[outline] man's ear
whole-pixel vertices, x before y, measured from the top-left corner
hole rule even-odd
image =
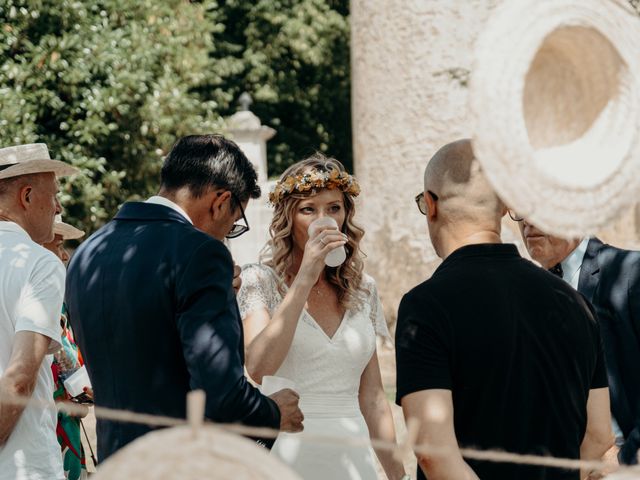
[[[230,201],[231,195],[230,191],[226,190],[217,190],[213,192],[210,206],[212,217],[216,219],[220,218],[229,207],[230,209]]]
[[[33,187],[30,185],[23,185],[19,190],[19,203],[22,208],[25,209],[30,205],[32,201],[33,191]]]
[[[432,222],[437,216],[437,201],[433,199],[433,197],[427,192],[425,192],[424,195],[425,202],[427,207],[427,216]]]

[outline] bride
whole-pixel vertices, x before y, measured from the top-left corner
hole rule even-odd
[[[306,479],[365,480],[377,478],[374,454],[368,441],[358,446],[309,440],[304,442],[305,435],[318,435],[372,438],[395,442],[395,430],[390,408],[383,389],[376,350],[376,334],[389,336],[374,281],[364,273],[359,244],[365,231],[354,224],[354,198],[359,192],[358,184],[337,160],[316,154],[288,168],[269,197],[275,209],[270,229],[272,258],[264,263],[244,266],[242,276],[243,283],[238,298],[245,329],[246,365],[249,375],[260,384],[268,374],[283,377],[293,382],[300,397],[300,406],[305,417],[305,432],[298,434],[280,434],[271,451]],[[388,451],[378,451],[378,457],[389,479],[396,480],[404,476],[403,465]],[[345,247],[347,260],[337,268],[325,267],[325,256],[338,247]],[[333,217],[339,228],[323,227],[308,235],[308,228],[312,221],[322,217]]]

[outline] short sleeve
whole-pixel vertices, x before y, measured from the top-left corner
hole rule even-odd
[[[590,389],[605,388],[609,386],[606,367],[603,343],[600,328],[600,322],[601,316],[597,314],[595,309],[585,298],[585,302],[594,319],[595,324],[596,362],[591,381]]]
[[[419,391],[431,389],[452,389],[451,358],[451,333],[447,327],[445,313],[434,300],[420,292],[419,299],[415,295],[407,294],[402,300],[399,308],[396,335],[397,392],[395,401],[399,406],[402,398],[407,395]]]
[[[60,342],[62,333],[60,323],[65,285],[65,270],[63,264],[55,258],[46,258],[35,266],[28,283],[22,290],[19,302],[17,302],[15,316],[16,320],[15,331],[29,331],[38,333],[48,337],[52,340],[48,353],[53,353],[61,348]]]
[[[275,274],[269,267],[259,264],[249,264],[242,267],[242,271],[241,275],[242,281],[241,287],[238,293],[237,298],[241,316],[244,319],[248,313],[261,308],[266,308],[271,314],[276,306],[277,286]]]
[[[371,277],[367,277],[367,288],[369,291],[369,303],[371,306],[370,317],[375,330],[376,334],[386,339],[391,339],[391,338],[385,318],[382,304],[380,300],[375,282]]]

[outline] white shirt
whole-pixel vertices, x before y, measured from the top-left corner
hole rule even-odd
[[[4,374],[9,362],[13,341],[17,331],[37,332],[52,339],[48,353],[53,353],[60,348],[61,335],[60,318],[64,294],[65,270],[63,264],[54,254],[33,242],[25,230],[13,222],[0,221],[0,376]],[[5,445],[0,448],[0,480],[51,480],[64,479],[61,454],[55,433],[57,417],[53,396],[54,386],[51,368],[52,355],[47,355],[39,369],[32,398],[40,405],[30,405],[26,407]]]
[[[172,201],[164,197],[160,196],[152,196],[145,202],[147,203],[156,204],[165,206],[174,210],[183,216],[187,220],[193,225],[193,222],[187,213],[178,205]]]
[[[589,238],[584,238],[578,246],[574,250],[574,251],[561,262],[563,273],[563,280],[570,284],[574,289],[578,290],[579,278],[582,264],[587,248]]]

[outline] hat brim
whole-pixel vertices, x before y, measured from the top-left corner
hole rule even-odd
[[[633,205],[640,185],[640,111],[637,107],[640,96],[640,38],[637,34],[640,22],[630,6],[619,0],[557,0],[553,1],[505,1],[496,8],[476,41],[475,60],[469,87],[469,105],[473,127],[473,150],[487,177],[504,203],[546,233],[566,238],[575,238],[595,234],[608,226]],[[522,15],[523,3],[528,3],[526,16]],[[518,40],[505,42],[505,38]]]
[[[57,160],[43,159],[41,160],[33,160],[17,164],[0,171],[0,180],[28,174],[43,173],[54,173],[58,177],[62,177],[72,175],[79,172],[78,169],[64,162]]]
[[[73,240],[81,238],[85,235],[85,232],[70,225],[66,223],[62,222],[55,222],[54,225],[54,234],[61,235],[64,240]]]

